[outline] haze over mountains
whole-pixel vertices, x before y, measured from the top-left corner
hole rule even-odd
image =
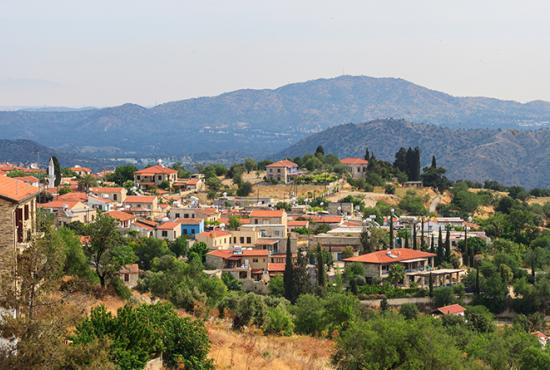
[[[416,124],[401,120],[377,120],[365,123],[340,125],[310,136],[277,154],[276,158],[300,156],[307,153],[313,153],[318,145],[322,145],[327,153],[332,153],[342,156],[364,156],[366,145],[377,158],[393,162],[395,153],[401,147],[421,147],[421,165],[429,166],[432,155],[436,155],[438,164],[446,168],[451,179],[467,179],[481,181],[488,179],[496,180],[506,185],[521,185],[527,187],[550,187],[550,128],[531,130],[497,129],[457,129],[425,124]]]
[[[176,154],[236,152],[246,155],[265,155],[276,152],[308,135],[339,124],[385,118],[402,118],[412,122],[427,123],[456,128],[528,128],[550,126],[550,103],[537,101],[524,104],[487,98],[456,97],[422,87],[401,79],[358,76],[342,76],[337,78],[317,80],[287,85],[279,88],[258,90],[244,89],[215,96],[183,100],[164,104],[151,108],[130,104],[108,108],[57,112],[45,111],[22,111],[0,112],[0,137],[12,139],[30,139],[51,147],[93,151],[98,155],[111,155],[115,153],[127,155]]]

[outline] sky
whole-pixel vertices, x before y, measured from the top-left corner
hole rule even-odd
[[[430,88],[459,96],[485,96],[521,101],[550,100],[550,1],[468,0],[364,0],[356,1],[290,0],[234,0],[228,1],[144,0],[0,0],[0,106],[111,106],[130,102],[147,106],[193,97],[214,95],[242,88],[274,88],[290,83],[345,74],[379,77],[399,77]]]

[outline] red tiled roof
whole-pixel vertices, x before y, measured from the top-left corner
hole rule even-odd
[[[72,166],[74,167],[69,167],[68,170],[75,172],[79,171],[88,172],[86,173],[91,173],[92,171],[92,169],[87,167],[77,166]]]
[[[63,208],[67,207],[67,208],[71,209],[81,202],[77,201],[59,200],[55,200],[47,203],[38,204],[37,207],[40,208],[53,208],[51,209]]]
[[[287,226],[290,227],[307,227],[307,226],[309,222],[305,220],[303,221],[299,221],[300,220],[296,221],[288,221]]]
[[[124,199],[124,203],[153,203],[156,198],[156,196],[127,196],[125,200]]]
[[[153,230],[154,228],[155,227],[142,221],[137,221],[133,224],[136,226],[143,229],[149,230]]]
[[[136,218],[137,217],[129,213],[115,210],[105,213],[107,215],[120,221],[126,221],[131,220]]]
[[[170,222],[166,222],[158,226],[157,225],[157,230],[172,230],[180,226],[180,223],[169,221]]]
[[[200,213],[206,215],[214,215],[219,213],[219,211],[217,208],[209,207],[207,208],[196,208],[196,213]]]
[[[86,193],[82,192],[70,192],[56,197],[56,200],[73,201],[80,201],[85,202],[88,200],[88,196]]]
[[[258,245],[272,245],[277,243],[278,241],[279,240],[271,239],[260,239],[262,238],[258,239],[257,240],[255,244]]]
[[[213,251],[206,253],[209,255],[222,258],[227,258],[232,256],[233,252],[232,250],[213,250]]]
[[[255,209],[250,212],[250,217],[255,218],[253,217],[264,218],[278,218],[283,216],[284,210],[265,210]]]
[[[198,225],[202,223],[203,221],[203,219],[199,218],[179,218],[175,221],[177,222],[184,225]]]
[[[266,168],[280,168],[284,167],[291,168],[297,168],[298,166],[297,164],[289,160],[284,159],[286,160],[281,160],[273,163],[266,166]]]
[[[335,223],[339,223],[343,220],[341,216],[311,216],[309,220],[313,223],[329,223],[331,224]]]
[[[241,254],[244,256],[248,257],[261,256],[267,256],[269,255],[269,251],[268,250],[250,249],[244,249]],[[234,255],[239,256],[239,254],[235,254],[234,252]]]
[[[437,308],[438,311],[445,315],[453,314],[457,314],[462,313],[465,311],[465,308],[458,304],[454,304],[446,306]]]
[[[15,178],[21,181],[23,181],[27,183],[31,184],[35,183],[39,181],[39,179],[33,176],[22,176]]]
[[[345,165],[367,165],[368,163],[368,161],[364,159],[360,158],[348,157],[340,160],[341,163]]]
[[[139,272],[139,268],[138,264],[129,264],[122,267],[119,272],[121,273],[138,274]]]
[[[419,258],[423,258],[434,257],[436,254],[408,248],[397,248],[392,250],[382,250],[358,256],[356,256],[344,259],[345,262],[357,262],[377,264],[386,264],[410,260]],[[388,255],[389,252],[392,255]]]
[[[267,268],[269,272],[284,272],[286,264],[284,263],[268,263],[268,264]]]
[[[12,178],[5,176],[0,176],[0,197],[9,199],[10,200],[18,202],[34,196],[40,192],[39,188],[30,185],[22,181]]]
[[[90,188],[90,191],[96,193],[116,193],[121,192],[125,189],[122,187],[94,187]]]
[[[91,243],[91,237],[89,236],[81,236],[79,237],[81,245],[83,245]]]
[[[530,333],[534,336],[539,337],[537,338],[547,339],[547,336],[543,333],[539,331],[534,331],[536,332]]]
[[[148,167],[137,171],[135,173],[140,175],[155,174],[176,174],[177,172],[176,170],[164,167],[164,166],[159,165],[155,165],[155,166]]]
[[[197,235],[200,236],[201,236],[213,238],[228,236],[231,236],[231,233],[225,231],[219,230],[215,230],[211,231],[206,231],[199,234]]]

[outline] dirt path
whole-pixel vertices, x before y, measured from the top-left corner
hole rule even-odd
[[[438,194],[431,200],[429,208],[429,213],[436,213],[437,211],[437,207],[441,201],[442,198],[440,194]]]

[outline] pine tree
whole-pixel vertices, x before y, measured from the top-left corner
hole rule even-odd
[[[289,300],[290,302],[294,302],[295,298],[295,293],[294,289],[295,285],[294,278],[294,272],[292,260],[291,244],[290,233],[287,240],[286,254],[285,263],[285,269],[283,277],[284,289],[284,294],[285,298]]]
[[[320,244],[318,242],[317,247],[317,278],[319,287],[324,288],[326,283],[326,278],[323,257],[321,250]]]
[[[450,232],[450,227],[449,225],[446,229],[445,249],[445,258],[447,262],[451,262],[451,251]]]
[[[434,154],[432,157],[431,168],[435,169],[436,168],[437,168],[436,162],[436,158]]]

